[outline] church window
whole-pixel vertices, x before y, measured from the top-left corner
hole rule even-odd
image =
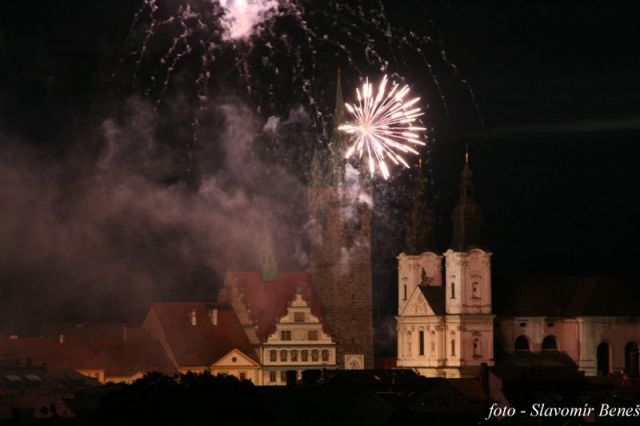
[[[627,374],[632,377],[637,377],[639,374],[639,370],[638,347],[635,341],[631,341],[626,344],[624,348],[624,369]]]
[[[472,284],[472,297],[475,298],[480,298],[480,292],[479,283],[476,281],[475,280]]]
[[[529,341],[526,336],[521,335],[515,339],[514,346],[515,350],[518,351],[530,351],[530,348]]]
[[[454,299],[455,299],[456,295],[455,297],[455,284],[453,281],[451,284],[451,298]]]
[[[329,350],[325,349],[323,350],[322,351],[322,361],[324,362],[328,362],[329,360]]]
[[[308,361],[308,350],[302,350],[301,353],[301,361],[306,362]]]
[[[480,340],[477,338],[476,337],[473,341],[473,356],[476,357],[482,356],[481,355],[481,347]]]
[[[305,313],[303,312],[294,312],[294,322],[299,323],[305,322]]]
[[[597,371],[599,375],[608,375],[610,372],[610,349],[608,343],[602,341],[597,347]]]
[[[404,284],[404,291],[403,300],[407,300],[407,286],[408,285]]]
[[[281,350],[280,353],[280,360],[281,362],[285,362],[287,361],[288,353],[286,350]]]
[[[542,342],[542,350],[545,351],[555,351],[558,349],[557,346],[557,342],[555,336],[551,335],[549,335],[544,338]]]
[[[281,333],[281,340],[286,341],[290,341],[291,339],[291,331],[289,330],[282,330]]]
[[[292,350],[290,354],[291,356],[291,358],[290,358],[292,362],[297,362],[298,360],[298,351],[296,350]]]
[[[312,361],[317,362],[319,359],[319,351],[314,349],[314,350],[311,351],[311,357]]]
[[[313,341],[317,341],[318,339],[318,330],[308,330],[307,336],[308,334],[308,340]]]
[[[270,361],[272,362],[276,362],[277,360],[277,351],[275,350],[271,350],[270,353]]]
[[[419,331],[419,355],[424,355],[425,345],[425,335],[423,330]]]
[[[411,354],[412,352],[412,335],[411,331],[408,331],[406,337],[406,350],[408,354]]]
[[[456,355],[455,344],[455,339],[451,339],[451,356],[455,356]]]
[[[277,379],[277,372],[275,371],[270,371],[269,374],[269,380],[271,383],[275,383]]]

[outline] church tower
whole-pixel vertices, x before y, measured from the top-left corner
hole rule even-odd
[[[329,155],[325,160],[318,151],[314,152],[309,173],[308,202],[311,222],[310,231],[310,272],[314,289],[322,303],[324,316],[337,345],[336,363],[339,368],[373,368],[372,290],[371,245],[371,206],[365,203],[372,201],[371,188],[362,183],[358,176],[347,172],[348,167],[344,158],[346,139],[344,134],[338,130],[338,125],[344,121],[344,105],[339,70],[337,80],[336,105],[333,120],[333,131]]]
[[[447,318],[447,364],[469,370],[484,364],[493,365],[493,320],[491,296],[491,253],[484,248],[481,235],[482,213],[473,196],[473,188],[472,175],[469,163],[468,147],[465,153],[465,161],[460,188],[460,198],[452,214],[453,236],[449,249],[444,253],[446,266],[446,283],[445,302]]]

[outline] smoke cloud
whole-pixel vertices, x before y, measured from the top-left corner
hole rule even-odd
[[[129,100],[125,117],[105,119],[94,134],[81,141],[86,144],[96,141],[96,150],[79,148],[61,158],[52,159],[22,142],[0,135],[0,298],[12,305],[0,311],[0,332],[34,331],[46,321],[84,321],[141,319],[151,302],[166,300],[213,300],[227,268],[255,268],[258,253],[262,246],[264,224],[267,219],[282,269],[297,269],[305,266],[304,227],[305,220],[304,186],[284,168],[264,161],[256,153],[256,141],[263,124],[241,103],[229,102],[212,112],[221,119],[200,133],[211,135],[211,141],[200,139],[198,182],[189,185],[173,178],[185,164],[176,147],[158,142],[153,108],[136,98]]]

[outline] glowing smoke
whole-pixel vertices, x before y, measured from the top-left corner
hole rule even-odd
[[[272,14],[279,4],[274,0],[220,0],[220,4],[224,9],[225,13],[222,19],[223,24],[226,29],[226,38],[237,39],[245,38],[251,35],[255,28]]]

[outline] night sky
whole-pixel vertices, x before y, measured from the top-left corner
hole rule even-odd
[[[153,113],[154,98],[133,77],[129,31],[138,2],[86,1],[45,2],[2,1],[0,9],[0,177],[0,297],[14,308],[0,315],[0,332],[54,320],[125,320],[139,318],[151,301],[211,298],[226,266],[238,260],[224,258],[224,241],[246,247],[249,236],[228,237],[229,227],[201,219],[212,206],[191,196],[188,191],[203,193],[203,170],[217,171],[212,191],[230,187],[245,190],[218,194],[241,208],[243,202],[282,219],[297,214],[290,226],[277,230],[280,262],[285,267],[304,265],[303,189],[306,161],[320,137],[293,113],[297,104],[278,94],[279,105],[260,105],[260,95],[246,101],[259,129],[271,114],[293,124],[279,137],[264,138],[265,151],[256,150],[254,166],[233,177],[225,176],[224,137],[237,137],[221,130],[221,118],[215,114],[202,120],[204,148],[192,147],[188,95],[189,67],[178,70],[167,91],[167,100]],[[448,108],[444,106],[424,65],[413,59],[394,67],[428,103],[430,190],[440,223],[437,239],[444,250],[450,237],[449,215],[455,203],[465,144],[469,142],[477,199],[484,212],[486,245],[493,251],[494,274],[594,275],[631,273],[640,239],[637,202],[639,176],[637,145],[640,141],[640,3],[633,1],[514,1],[385,2],[386,14],[395,25],[423,33],[442,43],[448,63],[443,62],[438,48],[429,53]],[[412,199],[414,171],[399,171],[389,182],[377,182],[374,246],[375,316],[378,321],[395,313],[395,256],[402,250],[404,217]],[[349,96],[360,75],[340,59],[330,55],[318,71],[331,89],[337,65],[343,68],[345,96]],[[150,135],[161,143],[150,152],[133,143],[125,149],[112,148],[120,139],[143,141]],[[211,85],[211,97],[218,101],[236,96],[221,83]],[[330,112],[333,92],[319,97]],[[263,199],[252,198],[267,188],[278,188]],[[164,217],[154,213],[169,206],[177,210]],[[288,212],[283,199],[299,205]],[[290,182],[289,191],[272,184]],[[202,249],[212,241],[218,244],[215,250]],[[126,227],[137,220],[141,223],[133,231]],[[125,186],[133,195],[114,191]],[[121,255],[129,262],[119,269]],[[127,208],[114,208],[121,201]]]

